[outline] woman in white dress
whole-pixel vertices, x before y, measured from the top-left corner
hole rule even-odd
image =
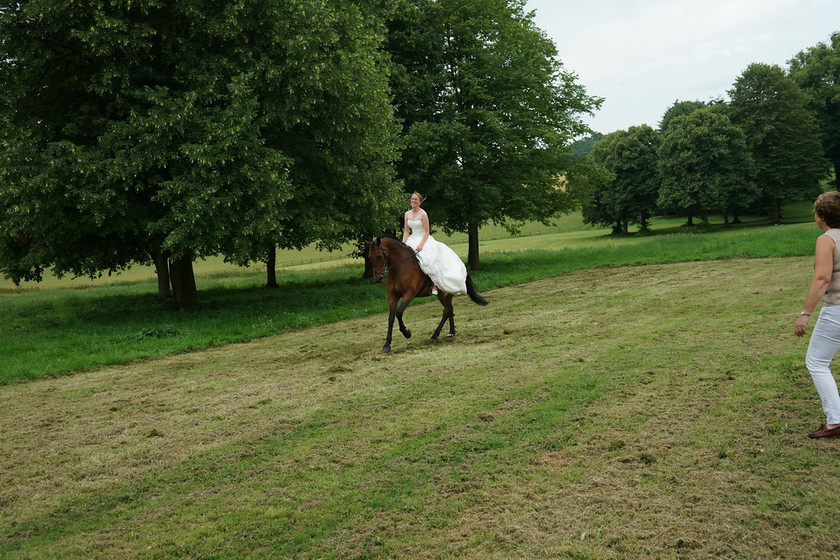
[[[445,244],[437,241],[431,236],[428,215],[421,207],[424,198],[416,191],[410,198],[411,209],[404,214],[404,228],[402,241],[414,249],[422,270],[435,282],[431,293],[436,294],[437,290],[451,294],[467,294],[466,282],[467,272],[464,264],[456,253]]]

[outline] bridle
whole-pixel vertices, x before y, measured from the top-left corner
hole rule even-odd
[[[381,274],[384,278],[389,271],[394,269],[404,262],[413,258],[416,258],[414,254],[410,254],[410,255],[391,265],[388,265],[389,258],[387,254],[384,250],[380,245],[379,249],[382,254],[383,259],[383,263],[385,263],[385,266]]]
[[[391,265],[388,264],[389,260],[389,257],[382,246],[381,242],[380,240],[378,248],[382,255],[384,265],[385,265],[383,270],[381,274],[384,278],[390,270],[394,269],[401,264],[411,259],[416,259],[416,255],[413,251],[410,255]]]
[[[382,256],[384,267],[381,273],[374,269],[374,276],[380,273],[384,281],[388,272],[396,268],[401,264],[409,260],[413,260],[416,266],[425,277],[424,283],[414,296],[417,297],[425,293],[426,289],[432,284],[431,278],[423,272],[419,265],[418,259],[414,250],[406,257],[389,266],[388,264],[389,258],[388,253],[384,250],[380,239],[378,248]]]

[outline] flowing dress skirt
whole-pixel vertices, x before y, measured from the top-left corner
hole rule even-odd
[[[418,260],[422,269],[432,280],[440,291],[451,294],[466,294],[466,280],[467,272],[464,264],[456,253],[445,244],[436,240],[430,235],[424,245],[422,250],[417,253]],[[415,249],[422,239],[424,234],[421,220],[410,220],[408,224],[411,230],[411,234],[405,243]]]

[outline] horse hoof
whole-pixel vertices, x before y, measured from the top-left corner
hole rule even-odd
[[[437,337],[433,337],[430,339],[433,344],[437,344],[439,343],[439,339]]]
[[[446,335],[445,339],[449,340],[453,339],[455,335],[454,333],[449,333],[451,334]]]
[[[410,339],[412,334],[410,330],[406,330],[403,334],[406,339]]]
[[[381,353],[390,353],[391,349],[389,345],[387,345],[382,348]]]

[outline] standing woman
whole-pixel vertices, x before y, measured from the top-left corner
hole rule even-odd
[[[806,364],[821,399],[826,420],[817,431],[809,433],[809,437],[818,438],[840,436],[840,395],[830,368],[831,361],[840,347],[840,192],[833,191],[821,194],[816,200],[814,206],[815,220],[819,228],[825,232],[816,241],[814,275],[807,293],[802,312],[795,322],[795,334],[800,337],[804,335],[811,314],[821,298],[823,305],[812,333],[806,356]]]
[[[410,201],[411,209],[404,214],[404,227],[402,241],[415,250],[421,268],[431,279],[434,284],[432,288],[432,294],[437,294],[438,290],[450,294],[467,294],[466,281],[467,272],[465,265],[453,250],[443,243],[437,241],[431,236],[428,215],[421,207],[424,197],[415,191],[411,196]]]

